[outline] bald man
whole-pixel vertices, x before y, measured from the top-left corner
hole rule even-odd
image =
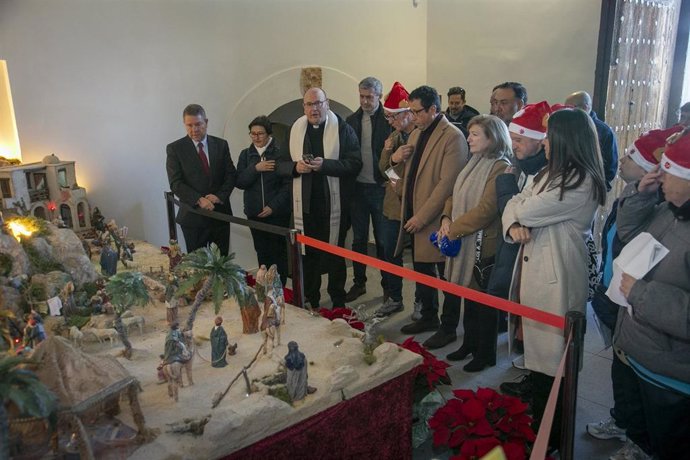
[[[295,122],[290,130],[289,149],[291,161],[281,161],[277,167],[277,175],[292,178],[292,190],[294,221],[295,228],[302,230],[305,235],[339,246],[344,245],[349,204],[352,199],[355,180],[362,166],[359,142],[355,132],[343,119],[330,110],[326,94],[321,88],[309,88],[303,98],[304,115]],[[345,307],[345,294],[346,269],[344,259],[306,246],[304,265],[304,294],[312,309],[320,307],[321,273],[328,273],[328,292],[334,307]]]
[[[604,122],[598,119],[597,115],[592,109],[592,100],[590,95],[584,91],[579,91],[573,93],[565,99],[565,104],[580,108],[589,114],[593,121],[597,131],[604,169],[607,190],[611,190],[611,183],[616,175],[618,167],[618,152],[616,138],[611,128]]]

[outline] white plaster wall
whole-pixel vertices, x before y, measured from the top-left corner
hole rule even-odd
[[[600,16],[601,0],[430,0],[428,8],[428,72],[429,84],[436,87],[444,95],[444,110],[446,106],[445,92],[452,86],[460,85],[467,90],[467,102],[482,113],[488,113],[491,88],[505,81],[519,81],[527,87],[529,102],[546,100],[550,103],[563,102],[567,95],[577,90],[593,91]]]
[[[87,188],[90,202],[131,230],[129,234],[162,245],[168,241],[163,193],[168,187],[164,165],[166,144],[184,135],[180,112],[188,102],[201,103],[207,110],[210,134],[228,136],[234,160],[249,143],[246,126],[255,115],[269,112],[285,102],[299,97],[299,68],[310,65],[324,66],[338,81],[323,81],[329,95],[354,109],[357,105],[356,82],[369,74],[379,77],[388,88],[398,78],[411,88],[426,82],[426,4],[414,8],[411,1],[394,0],[360,1],[223,0],[0,0],[0,59],[7,59],[24,161],[37,161],[49,153],[77,162],[78,184]],[[246,231],[233,232],[233,247],[241,263],[252,267],[256,260]],[[294,76],[289,94],[277,95],[260,84],[272,75]],[[394,35],[391,26],[403,31],[415,29],[414,41]],[[242,215],[240,191],[232,199],[236,215]],[[281,80],[280,89],[288,84]]]
[[[164,165],[166,144],[184,135],[181,119],[182,108],[192,101],[206,106],[211,134],[228,137],[234,160],[249,143],[246,126],[255,115],[269,113],[282,104],[299,97],[299,68],[314,65],[324,67],[324,85],[330,97],[354,109],[357,105],[356,81],[370,74],[379,77],[387,91],[396,79],[410,90],[426,82],[443,92],[457,83],[468,89],[468,102],[482,111],[488,110],[488,93],[495,83],[513,79],[527,84],[531,102],[546,98],[551,102],[561,101],[572,89],[592,90],[600,5],[599,0],[417,0],[418,8],[409,0],[0,0],[0,59],[7,60],[24,162],[38,161],[52,152],[64,160],[76,160],[78,183],[87,189],[90,202],[130,229],[130,235],[165,245],[167,232],[162,192],[168,188]],[[248,232],[233,229],[233,245],[240,263],[250,267],[256,263]],[[241,191],[233,192],[233,210],[241,216]]]

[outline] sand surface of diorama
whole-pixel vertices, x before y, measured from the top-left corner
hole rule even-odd
[[[281,326],[281,344],[269,354],[261,356],[247,372],[250,382],[276,373],[287,352],[287,342],[295,340],[309,362],[309,385],[317,388],[317,392],[292,406],[268,394],[265,386],[259,384],[259,391],[248,395],[244,379],[240,377],[217,407],[212,410],[212,401],[215,394],[225,390],[230,381],[252,360],[263,342],[262,334],[242,335],[242,322],[238,306],[232,298],[224,301],[220,311],[230,343],[237,343],[237,354],[228,358],[228,366],[214,369],[208,361],[211,354],[209,338],[215,316],[212,302],[206,302],[199,311],[194,327],[197,349],[193,364],[194,385],[187,387],[187,376],[183,376],[185,386],[180,389],[178,403],[169,398],[166,384],[159,384],[156,369],[163,351],[167,329],[165,305],[156,299],[146,307],[132,309],[134,315],[143,315],[146,319],[146,327],[143,335],[134,329],[129,333],[134,349],[132,360],[117,357],[127,370],[140,381],[143,390],[140,399],[147,426],[162,431],[155,440],[138,448],[129,458],[151,460],[158,459],[217,458],[238,450],[365,391],[369,390],[412,369],[421,363],[421,357],[390,343],[382,343],[374,352],[377,361],[370,365],[366,364],[359,332],[351,328],[342,320],[330,321],[290,305],[285,314],[285,324]],[[167,267],[167,258],[155,247],[143,242],[137,242],[134,267],[146,274],[150,267]],[[168,432],[168,424],[181,421],[185,418],[197,418],[211,414],[202,437]],[[104,345],[90,345],[85,348],[96,353],[107,353],[117,356],[122,347],[119,341],[114,349]],[[183,307],[179,309],[179,322],[184,325],[191,307]],[[121,420],[130,426],[134,426],[128,411],[122,411]]]

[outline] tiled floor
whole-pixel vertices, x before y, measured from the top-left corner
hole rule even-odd
[[[579,378],[575,441],[575,459],[606,459],[623,445],[617,440],[602,441],[589,436],[585,430],[586,423],[606,419],[609,415],[609,409],[612,404],[612,394],[610,378],[611,350],[606,350],[592,319],[592,311],[588,308],[585,347],[584,366]],[[447,391],[457,388],[466,388],[475,389],[481,385],[498,389],[499,383],[519,377],[523,373],[511,366],[512,357],[508,355],[507,342],[507,334],[499,334],[497,365],[478,373],[465,373],[461,367],[468,361],[454,362],[448,371],[453,385]],[[404,281],[404,296],[405,310],[395,314],[381,324],[381,333],[389,340],[401,343],[407,336],[400,332],[400,327],[409,322],[412,309],[414,286],[412,282]],[[356,305],[364,304],[367,309],[376,309],[381,303],[380,275],[369,268],[368,273],[367,293],[355,301]],[[413,457],[417,460],[438,459],[448,459],[451,452],[433,449],[430,441],[414,451]],[[462,335],[462,323],[458,329],[458,341],[433,352],[442,359],[460,346]],[[326,277],[324,276],[323,283],[322,306],[329,307],[329,297],[325,291]],[[418,334],[417,341],[422,342],[433,333]],[[351,269],[348,269],[347,290],[352,282]]]

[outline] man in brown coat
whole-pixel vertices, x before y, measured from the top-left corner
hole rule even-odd
[[[396,186],[396,191],[402,196],[401,223],[396,252],[401,253],[404,232],[412,234],[413,267],[415,271],[432,276],[442,275],[445,258],[429,241],[429,235],[438,231],[445,201],[450,196],[457,176],[468,160],[469,153],[466,140],[461,131],[445,119],[441,112],[440,99],[436,90],[428,86],[421,86],[410,93],[409,100],[414,122],[418,129],[411,134],[407,144],[400,147],[391,157],[392,164],[406,162],[402,179]],[[417,289],[422,304],[421,319],[402,327],[401,332],[411,334],[437,330],[439,326],[437,293],[434,289],[425,285],[418,284]]]

